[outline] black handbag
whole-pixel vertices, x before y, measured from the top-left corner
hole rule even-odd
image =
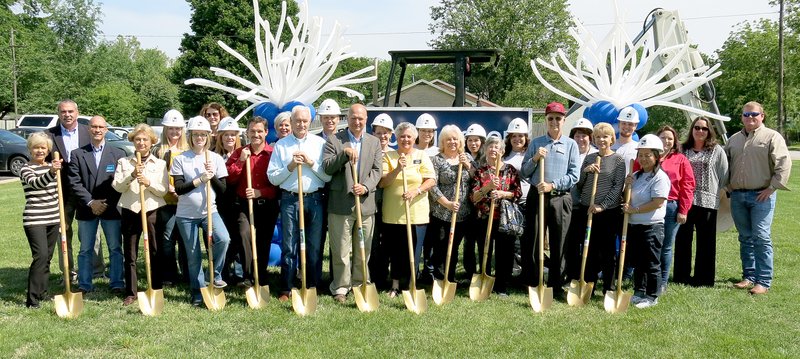
[[[515,203],[506,199],[502,199],[500,202],[500,219],[498,229],[499,232],[512,236],[518,237],[523,234],[525,223],[525,218],[519,206]]]

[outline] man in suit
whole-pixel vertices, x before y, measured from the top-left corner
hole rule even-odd
[[[375,191],[382,174],[382,154],[379,139],[365,132],[367,116],[367,109],[362,104],[355,104],[350,107],[348,115],[348,129],[327,138],[323,158],[323,167],[328,175],[332,176],[330,184],[330,199],[328,203],[328,219],[333,268],[330,290],[336,301],[344,304],[348,292],[353,284],[361,284],[369,281],[368,273],[362,273],[361,261],[370,259],[361,257],[359,232],[356,224],[355,195],[360,196],[363,230],[366,256],[370,253],[376,211],[375,198]],[[352,169],[353,162],[357,166],[358,184],[355,184]]]
[[[60,102],[57,106],[57,111],[59,118],[59,125],[50,128],[45,131],[53,141],[55,149],[68,164],[70,160],[70,155],[72,151],[87,145],[91,142],[88,126],[78,123],[79,112],[77,104],[71,100],[67,99]],[[64,189],[64,207],[67,232],[68,256],[69,267],[73,270],[71,275],[74,282],[77,278],[77,272],[75,268],[72,246],[73,231],[72,226],[76,209],[76,197],[69,184],[68,171],[66,167],[61,173],[61,178]],[[102,252],[99,243],[95,249],[96,258],[93,264],[95,275],[102,275],[104,271]],[[59,266],[63,267],[62,253],[59,249]]]
[[[121,247],[121,217],[116,205],[121,195],[112,186],[116,164],[119,159],[126,157],[123,150],[106,145],[105,139],[107,124],[102,116],[93,116],[89,124],[91,142],[87,145],[72,151],[69,163],[69,180],[77,200],[76,216],[79,225],[78,236],[81,243],[78,259],[79,269],[79,289],[83,292],[91,292],[93,288],[91,263],[93,259],[98,225],[102,225],[109,251],[110,269],[110,286],[112,290],[122,292],[124,288],[123,273],[123,257]]]

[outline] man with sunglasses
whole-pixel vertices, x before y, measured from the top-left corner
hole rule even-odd
[[[742,115],[743,129],[730,138],[726,147],[730,166],[730,178],[727,190],[730,196],[733,221],[739,233],[740,253],[742,264],[743,280],[733,285],[740,289],[748,289],[752,295],[766,294],[771,286],[773,275],[773,251],[771,237],[771,227],[776,200],[776,190],[781,189],[786,190],[792,163],[784,138],[777,132],[763,125],[765,115],[762,105],[757,102],[749,102],[744,105]]]
[[[552,102],[546,106],[545,111],[547,134],[532,140],[522,161],[521,176],[536,185],[537,191],[529,191],[527,200],[526,219],[528,224],[521,239],[522,265],[522,278],[524,285],[535,286],[534,278],[538,278],[538,266],[534,266],[534,251],[538,230],[545,230],[537,227],[537,220],[539,201],[539,193],[544,193],[544,210],[545,222],[549,235],[550,261],[548,280],[548,286],[554,288],[554,296],[559,299],[563,298],[562,284],[564,280],[566,260],[564,249],[565,239],[570,223],[572,204],[571,189],[579,179],[580,156],[577,143],[562,132],[565,121],[566,111],[562,103]],[[545,158],[544,169],[540,167],[540,158]],[[540,182],[540,173],[543,169],[544,171],[544,182]]]

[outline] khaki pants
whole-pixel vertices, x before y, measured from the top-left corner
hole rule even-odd
[[[329,242],[331,251],[331,258],[333,269],[330,290],[333,295],[347,293],[353,285],[359,285],[364,283],[364,273],[362,273],[362,262],[359,233],[356,221],[356,214],[348,215],[339,215],[330,213],[328,217]],[[364,250],[367,257],[363,260],[369,261],[374,225],[374,215],[362,216],[362,221],[364,241]],[[367,272],[367,282],[370,276]]]

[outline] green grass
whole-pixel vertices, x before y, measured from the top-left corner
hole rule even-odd
[[[776,277],[770,293],[756,298],[731,286],[740,276],[737,238],[734,229],[718,237],[717,285],[703,289],[672,285],[656,307],[645,310],[630,309],[621,316],[603,312],[601,296],[596,296],[587,308],[572,308],[560,302],[544,313],[533,313],[523,292],[518,292],[503,300],[493,295],[488,302],[471,303],[462,284],[455,302],[438,308],[429,297],[429,312],[418,316],[406,311],[401,298],[391,299],[381,292],[381,306],[377,313],[365,314],[358,311],[351,296],[345,307],[334,302],[330,296],[320,295],[320,304],[314,316],[300,318],[292,312],[290,304],[277,302],[275,286],[267,309],[256,311],[249,309],[239,288],[227,289],[228,304],[222,313],[190,307],[185,289],[167,288],[165,294],[167,302],[163,315],[155,318],[142,317],[136,305],[121,307],[121,299],[106,292],[107,282],[86,300],[84,313],[76,320],[62,320],[55,315],[52,302],[44,302],[41,311],[23,308],[30,253],[21,227],[22,193],[18,183],[0,185],[0,215],[8,224],[0,228],[0,357],[191,357],[204,355],[235,357],[606,357],[800,357],[800,304],[800,246],[794,236],[800,229],[795,215],[800,212],[800,175],[796,170],[789,181],[795,192],[780,192],[773,229]],[[52,265],[51,294],[63,291],[56,262]]]

